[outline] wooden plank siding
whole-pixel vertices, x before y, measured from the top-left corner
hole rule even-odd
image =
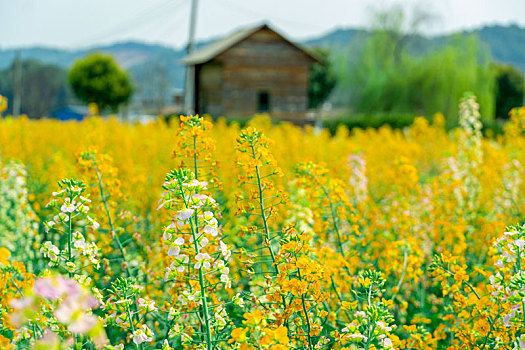
[[[274,118],[294,121],[299,123],[305,118],[308,105],[307,95],[308,89],[310,68],[313,62],[312,58],[268,28],[262,28],[207,62],[196,66],[196,106],[199,113],[208,113],[214,116],[251,117],[258,112],[261,94],[269,95],[269,114]]]
[[[196,87],[198,90],[195,95],[196,109],[201,115],[206,113],[215,116],[222,115],[222,67],[218,62],[211,62],[205,65],[199,65],[196,69]]]

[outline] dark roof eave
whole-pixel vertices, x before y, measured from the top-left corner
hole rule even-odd
[[[285,41],[303,53],[317,63],[323,64],[324,60],[307,48],[288,39],[265,23],[254,27],[238,31],[229,36],[210,44],[205,47],[190,54],[181,60],[181,63],[187,66],[195,66],[209,62],[219,55],[256,32],[263,29],[268,29],[274,32]],[[211,51],[208,53],[205,51]]]

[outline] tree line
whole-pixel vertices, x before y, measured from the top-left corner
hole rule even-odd
[[[333,53],[331,59],[338,82],[332,98],[335,103],[348,109],[350,118],[354,115],[371,115],[376,114],[386,116],[412,114],[431,116],[436,113],[443,113],[449,126],[453,126],[457,121],[457,103],[466,91],[471,91],[477,96],[483,118],[490,120],[495,118],[506,119],[511,108],[523,105],[524,91],[524,74],[513,66],[495,63],[487,45],[482,42],[476,34],[454,36],[445,42],[425,50],[421,42],[427,38],[421,34],[423,28],[433,21],[435,16],[425,8],[416,6],[410,11],[398,4],[374,12],[372,30],[357,36],[354,40],[360,42],[356,45],[348,45],[355,50]]]
[[[434,17],[424,10],[416,9],[409,17],[403,8],[396,7],[375,12],[372,29],[353,39],[362,41],[360,45],[349,45],[354,49],[350,51],[315,49],[315,54],[322,58],[324,64],[314,64],[311,70],[308,95],[310,108],[318,108],[327,100],[348,111],[348,118],[366,115],[362,123],[374,119],[374,125],[398,115],[432,115],[439,112],[444,114],[449,125],[455,125],[457,112],[457,103],[465,91],[472,91],[477,97],[481,107],[481,115],[486,119],[507,118],[509,110],[524,103],[524,83],[523,72],[512,66],[495,63],[487,47],[474,35],[458,35],[439,47],[423,52],[413,49],[423,37],[420,32],[422,27]],[[138,75],[142,84],[137,86],[128,72],[122,69],[111,56],[95,53],[75,62],[69,71],[57,66],[32,60],[14,60],[10,67],[0,71],[0,94],[6,96],[10,102],[7,114],[12,113],[16,92],[21,96],[20,111],[34,118],[49,116],[52,111],[72,104],[96,103],[102,112],[117,112],[120,106],[129,103],[133,93],[138,92],[147,97],[147,107],[159,113],[164,104],[164,99],[167,94],[167,77],[162,67],[154,62]]]

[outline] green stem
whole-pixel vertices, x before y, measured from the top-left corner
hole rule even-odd
[[[302,295],[301,293],[301,298],[303,311],[305,315],[305,318],[307,322],[307,336],[309,345],[311,350],[313,350],[313,345],[312,340],[310,335],[311,329],[311,325],[308,313],[306,306],[304,292]],[[300,281],[302,281],[300,270],[298,270],[298,276]],[[296,256],[296,260],[297,262],[297,258]]]
[[[167,329],[164,337],[163,342],[167,340],[169,335],[169,332],[173,326],[174,322],[175,324],[175,319],[176,315],[174,315],[168,325],[168,327]]]
[[[127,260],[124,248],[116,231],[114,227],[112,217],[110,212],[107,198],[104,191],[104,187],[101,174],[98,169],[97,164],[95,159],[93,159],[93,165],[98,181],[98,185],[103,203],[105,208],[109,226],[110,226],[111,232],[116,243],[122,256],[122,259],[124,263],[127,275],[131,278],[133,277]],[[138,311],[136,301],[136,295],[133,295],[133,308],[136,313]],[[128,308],[128,315],[130,318],[130,323],[133,324],[133,321],[129,312],[129,306]],[[137,349],[138,348],[142,349],[142,343],[140,347],[135,344]]]
[[[203,300],[203,314],[204,320],[206,327],[206,337],[207,349],[209,350],[213,349],[212,348],[211,329],[207,302],[207,298],[205,288],[204,277],[203,279],[202,265],[199,269],[199,283],[201,287],[201,297]]]
[[[199,178],[198,166],[197,147],[197,137],[193,135],[193,159],[194,171],[195,179],[198,180]],[[198,230],[199,225],[197,212],[196,210],[194,216],[195,228]],[[200,276],[202,273],[202,266],[199,270],[199,283],[201,280],[200,281]],[[208,324],[206,324],[206,332],[208,332],[209,328]],[[204,310],[204,304],[203,307],[203,312],[206,316],[207,310]],[[202,283],[201,282],[201,291],[203,287]],[[202,319],[201,321],[201,327],[203,326]],[[195,234],[194,236],[194,243],[195,241]],[[197,247],[196,245],[196,249],[197,251]],[[209,345],[208,343],[208,347],[209,349]],[[195,252],[198,253],[198,251]]]
[[[490,318],[490,315],[488,318],[490,323],[490,327],[489,331],[485,337],[482,346],[481,350],[485,349],[486,344],[492,332],[493,332],[494,326],[495,321],[497,320],[501,312],[501,310],[499,310],[499,311],[495,318],[493,319]]]
[[[303,312],[305,313],[305,317],[307,322],[307,336],[310,349],[313,349],[313,345],[312,340],[310,335],[311,329],[311,325],[308,313],[305,302],[304,293],[301,297],[302,301]]]
[[[133,335],[135,331],[133,320],[129,307],[129,305],[126,306],[126,307],[129,323],[130,321],[130,325],[132,332]],[[136,349],[140,349],[139,348],[138,344],[134,343]]]
[[[517,261],[518,269],[517,273],[521,273],[522,268],[521,267],[521,251],[519,247],[517,247]],[[524,324],[525,326],[525,303],[522,298],[522,303],[521,301],[522,307],[522,315]]]
[[[491,318],[488,314],[487,317],[490,323],[490,329],[486,337],[485,338],[483,345],[481,349],[484,349],[487,341],[493,329],[493,326],[500,314],[501,310],[500,310],[496,316],[495,318]],[[479,300],[481,299],[479,295],[474,288],[470,283],[464,280],[462,280],[463,283],[469,287],[469,288],[474,294],[477,298]],[[442,269],[442,270],[448,273],[452,276],[456,275],[447,269],[441,266],[438,267]]]
[[[333,202],[325,186],[321,186],[327,197],[328,198],[331,212],[332,219],[337,238],[338,243],[338,247],[343,258],[346,258],[342,245],[342,243],[340,231],[337,222],[337,217],[333,203]]]
[[[34,323],[32,323],[33,338],[36,342],[37,338],[36,333],[36,328]]]
[[[338,243],[338,247],[343,258],[346,258],[345,254],[343,250],[341,236],[338,224],[337,223],[337,217],[332,199],[331,200],[330,194],[328,190],[325,186],[321,184],[317,177],[312,174],[310,174],[310,175],[320,187],[323,191],[326,197],[329,201],[329,203],[331,214],[333,224],[336,234]]]
[[[402,273],[399,281],[396,287],[396,293],[392,296],[392,300],[396,297],[399,292],[405,276],[407,265],[407,258],[408,258],[406,249],[405,251],[404,249],[404,260],[403,264]]]
[[[210,320],[208,308],[204,277],[202,263],[199,269],[199,283],[201,291],[202,306],[204,322],[206,330],[206,342],[208,350],[212,350],[212,341]],[[196,227],[193,221],[189,219],[191,228],[195,252],[197,255],[199,252],[197,233],[198,227]],[[184,195],[184,190],[182,186],[182,182],[179,181],[179,190],[182,198],[183,198],[186,209],[190,209]]]
[[[474,288],[468,281],[462,280],[462,284],[463,283],[469,287],[469,288],[475,295],[478,299],[479,300],[481,299],[479,295]],[[455,274],[447,269],[441,266],[439,266],[439,268],[448,273],[453,277],[455,276]]]
[[[370,349],[370,345],[372,340],[371,338],[375,329],[375,322],[372,328],[370,328],[370,322],[368,325],[368,335],[367,339],[366,348],[364,349],[368,350]]]
[[[337,290],[337,286],[333,278],[333,276],[330,276],[331,281],[331,285],[335,293],[341,304],[342,305],[343,300],[340,294]],[[351,321],[351,317],[347,310],[343,310],[348,319],[348,321]]]
[[[128,276],[132,277],[132,275],[128,265],[124,248],[114,228],[112,219],[108,204],[107,198],[105,194],[102,179],[95,160],[93,158],[93,165],[98,181],[98,186],[101,194],[101,198],[104,204],[109,225],[114,239],[117,245],[122,256],[122,260],[124,261],[126,269]]]
[[[255,167],[256,171],[258,188],[259,192],[259,204],[265,232],[265,236],[268,246],[269,250],[275,270],[277,276],[280,272],[278,267],[275,263],[275,255],[271,246],[270,231],[268,227],[266,214],[265,212],[263,192],[260,173],[258,164]],[[253,143],[251,143],[252,155],[254,160],[257,160]]]
[[[194,154],[194,165],[195,179],[198,179],[198,166],[197,151],[197,147],[196,136],[193,136],[193,140]]]
[[[72,216],[70,212],[68,214],[68,262],[71,262],[72,258]],[[72,272],[69,272],[69,275],[70,279],[73,275]]]
[[[265,232],[265,236],[270,254],[272,259],[272,264],[274,267],[277,276],[280,274],[279,268],[275,262],[275,255],[272,248],[271,243],[270,231],[267,223],[267,219],[265,211],[264,202],[263,192],[260,173],[258,164],[255,167],[256,171],[258,188],[259,192],[259,201],[261,213],[261,216],[263,220],[264,228]],[[257,157],[255,153],[255,149],[252,141],[251,143],[252,155],[253,159],[257,161]],[[282,297],[283,310],[285,310],[287,305],[284,296],[280,296]]]

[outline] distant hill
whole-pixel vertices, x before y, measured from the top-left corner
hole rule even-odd
[[[525,73],[525,29],[516,25],[503,26],[499,25],[485,26],[475,30],[461,32],[448,35],[429,37],[423,37],[415,43],[413,43],[409,49],[420,52],[426,52],[433,48],[442,46],[448,42],[455,36],[459,34],[466,35],[475,34],[488,46],[494,59],[499,62],[514,65]],[[364,42],[364,38],[368,35],[367,31],[355,29],[337,29],[320,37],[312,39],[306,41],[305,44],[312,46],[318,46],[326,48],[346,48],[350,45],[356,46]]]
[[[130,71],[133,77],[138,79],[134,79],[137,86],[142,85],[142,81],[141,72],[145,70],[148,65],[160,65],[166,67],[167,78],[171,83],[173,87],[182,87],[183,81],[183,67],[179,62],[185,55],[183,50],[178,50],[161,45],[136,42],[126,42],[103,46],[80,50],[69,50],[40,47],[21,48],[22,59],[33,59],[67,68],[71,66],[75,60],[79,59],[92,52],[101,52],[112,55],[123,67]],[[5,50],[0,50],[0,69],[4,69],[10,65],[16,54],[16,50],[10,49]]]
[[[155,67],[162,67],[169,85],[167,90],[179,89],[183,87],[184,75],[184,68],[180,61],[185,55],[185,49],[176,49],[161,45],[138,42],[125,42],[79,50],[69,50],[41,47],[21,48],[22,58],[32,58],[47,63],[51,63],[66,68],[70,66],[75,60],[91,52],[103,52],[113,55],[121,65],[130,71],[137,86],[141,87]],[[504,26],[486,26],[474,31],[465,32],[462,34],[469,34],[476,33],[490,48],[494,59],[500,62],[514,65],[525,72],[525,29],[516,25]],[[353,28],[340,28],[318,37],[307,40],[302,43],[308,46],[317,46],[329,49],[343,49],[363,41],[354,39],[367,36],[366,31]],[[453,35],[428,38],[423,38],[415,49],[424,51],[443,43]],[[14,59],[16,50],[12,49],[0,50],[0,70],[8,67]],[[198,46],[206,44],[202,42]]]
[[[55,64],[62,67],[69,67],[75,60],[93,52],[103,52],[113,55],[123,67],[128,68],[143,63],[145,60],[164,55],[170,56],[174,54],[177,56],[182,56],[182,50],[175,50],[165,46],[132,41],[130,42],[117,43],[110,45],[93,47],[88,49],[74,50],[59,49],[44,47],[32,47],[20,49],[23,58],[30,58],[42,61],[42,62]],[[4,50],[0,50],[0,69],[7,67],[15,57],[17,49],[8,49]]]
[[[346,47],[354,37],[358,34],[363,32],[363,30],[357,29],[350,29],[336,29],[328,33],[316,38],[310,39],[303,43],[309,46],[314,46],[326,48],[337,47]]]
[[[488,44],[494,59],[500,62],[514,65],[523,72],[525,72],[525,28],[522,28],[516,25],[512,25],[508,26],[487,26],[475,31],[478,34],[482,41]]]

